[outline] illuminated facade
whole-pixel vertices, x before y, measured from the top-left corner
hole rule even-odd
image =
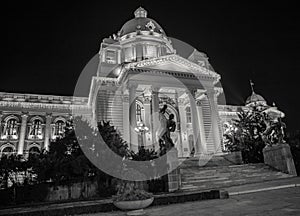
[[[0,154],[8,154],[14,152],[21,154],[40,151],[48,148],[50,140],[54,139],[62,133],[66,121],[72,114],[72,109],[78,111],[93,123],[103,120],[110,121],[120,132],[123,138],[130,144],[130,148],[135,151],[142,145],[148,148],[158,148],[156,132],[160,123],[158,117],[159,110],[164,104],[168,104],[167,115],[174,114],[177,127],[172,137],[180,157],[188,157],[194,148],[195,155],[221,153],[223,149],[222,143],[223,125],[235,118],[238,106],[219,105],[218,100],[224,96],[220,81],[220,76],[210,64],[206,55],[185,43],[169,37],[157,22],[147,17],[147,11],[139,7],[134,13],[135,17],[124,24],[120,31],[112,37],[105,38],[101,44],[99,55],[99,63],[97,73],[92,78],[89,97],[72,97],[20,94],[0,93],[0,119],[1,123],[0,146]],[[140,126],[147,128],[143,133],[137,133],[136,128]],[[252,95],[246,104],[250,104],[257,99]]]

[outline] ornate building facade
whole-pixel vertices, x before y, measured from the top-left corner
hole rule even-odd
[[[0,93],[0,154],[9,154],[13,152],[19,154],[25,154],[37,152],[48,148],[49,142],[62,134],[66,121],[73,115],[83,115],[93,124],[102,120],[109,121],[119,130],[123,138],[130,144],[130,148],[135,151],[141,146],[158,149],[157,132],[160,125],[158,114],[161,107],[166,104],[168,106],[166,116],[173,114],[177,127],[172,137],[180,157],[188,157],[193,150],[196,155],[205,154],[221,153],[224,149],[222,143],[223,125],[229,124],[232,119],[237,117],[238,108],[247,109],[252,103],[262,103],[266,110],[270,108],[262,97],[254,93],[248,98],[246,106],[234,106],[218,104],[219,99],[224,96],[220,81],[220,76],[209,63],[208,58],[205,54],[188,45],[173,38],[169,38],[157,22],[147,17],[147,11],[139,7],[134,14],[134,18],[125,23],[117,34],[102,41],[99,53],[99,63],[97,73],[92,77],[89,96],[85,97],[74,97],[43,95]]]

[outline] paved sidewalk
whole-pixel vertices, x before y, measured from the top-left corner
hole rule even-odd
[[[207,200],[203,201],[190,202],[161,206],[156,206],[145,209],[146,215],[151,216],[193,216],[206,215],[204,216],[219,215],[229,216],[236,215],[262,216],[269,215],[300,215],[300,177],[293,177],[295,178],[284,179],[273,181],[268,181],[260,183],[249,184],[225,188],[231,195],[228,199]],[[125,212],[117,211],[119,212],[90,214],[84,214],[80,216],[123,216],[127,214]]]
[[[258,183],[247,184],[243,185],[229,187],[227,188],[223,188],[228,192],[230,196],[235,195],[247,193],[263,191],[270,190],[278,189],[283,188],[296,187],[300,187],[300,177],[294,177],[290,178],[284,179],[279,179],[271,181],[267,181]]]
[[[164,206],[156,206],[145,209],[146,215],[151,216],[197,216],[201,215],[210,216],[220,215],[229,216],[242,216],[246,215],[251,216],[263,216],[270,215],[274,216],[293,215],[300,215],[300,187],[295,187],[291,188],[287,188],[253,193],[233,196],[228,199],[214,200],[209,200],[194,202],[189,202],[180,204],[176,204]],[[123,216],[127,213],[118,211],[120,212],[108,213],[86,214],[80,216]]]
[[[164,206],[156,206],[146,209],[149,215],[174,215],[168,212],[176,212],[176,216],[185,215],[197,215],[201,213],[204,215],[232,215],[232,212],[225,209],[232,209],[235,211],[235,215],[239,215],[238,212],[246,209],[250,211],[256,209],[251,207],[256,205],[257,209],[267,211],[270,207],[272,211],[276,208],[289,210],[285,207],[290,205],[290,213],[280,211],[284,215],[289,215],[296,211],[300,216],[299,208],[296,208],[295,202],[300,204],[300,177],[292,177],[294,178],[283,179],[258,183],[242,185],[227,188],[223,188],[230,193],[230,199],[220,199],[205,201],[198,201],[179,204],[172,204]],[[112,204],[110,199],[106,200],[100,200],[82,201],[63,203],[44,204],[39,206],[22,207],[0,210],[0,215],[8,214],[12,215],[18,212],[26,213],[29,216],[31,211],[38,211],[42,213],[44,211],[52,211],[69,208],[81,208],[87,206],[94,205],[99,206],[108,203]],[[124,215],[124,212],[117,211],[109,214],[104,213],[90,214],[93,215],[109,215],[113,216],[118,215]],[[257,212],[257,215],[264,215]],[[245,205],[249,202],[249,206]],[[209,212],[213,210],[213,214]],[[259,207],[263,205],[261,209]]]

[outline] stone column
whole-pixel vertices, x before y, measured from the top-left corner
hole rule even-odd
[[[188,93],[190,101],[191,113],[192,119],[192,123],[194,138],[195,151],[195,155],[200,154],[200,144],[201,146],[200,139],[200,134],[199,121],[196,104],[195,97],[196,90],[195,89],[191,89]]]
[[[158,128],[160,123],[159,122],[159,88],[157,87],[153,87],[152,90],[152,104],[151,102],[152,110],[152,130],[153,144],[155,145],[155,149],[156,151],[159,147],[158,141],[157,138],[156,132]]]
[[[0,138],[1,140],[3,130],[2,127],[2,119],[3,115],[1,111],[0,112]]]
[[[49,113],[47,113],[46,116],[45,130],[44,135],[44,146],[43,148],[48,151],[49,149],[50,140],[51,132],[51,127],[52,115]]]
[[[219,116],[217,107],[217,103],[215,97],[215,93],[214,89],[208,89],[207,92],[207,94],[210,106],[211,112],[212,129],[214,142],[215,146],[215,151],[216,153],[220,153],[222,152],[221,141],[221,135],[219,124]]]
[[[128,92],[124,92],[123,99],[123,138],[126,142],[130,143],[130,123],[129,118],[130,114],[129,105],[129,97]]]
[[[178,109],[180,120],[180,135],[182,138],[182,142],[183,152],[182,156],[185,157],[189,157],[190,155],[191,149],[189,148],[188,137],[186,125],[186,113],[184,105],[184,99],[179,99],[178,104]]]
[[[196,104],[197,108],[198,122],[199,127],[200,131],[200,144],[201,146],[200,145],[201,152],[199,153],[205,153],[203,154],[207,153],[206,142],[205,132],[203,118],[203,113],[201,105],[201,101],[198,99],[197,98]]]
[[[26,132],[27,122],[28,115],[27,113],[23,113],[21,116],[21,123],[19,139],[17,154],[22,155],[24,150],[24,145]]]
[[[147,91],[144,95],[144,99],[143,103],[144,107],[144,122],[145,126],[149,128],[149,130],[152,127],[151,120],[151,92]],[[146,148],[153,148],[153,138],[151,132],[151,130],[150,130],[149,131],[145,133],[145,140],[144,144]]]
[[[129,126],[130,134],[130,149],[137,153],[138,149],[138,135],[136,131],[135,132],[136,122],[136,91],[137,85],[133,84],[132,83],[129,87],[129,101],[130,119],[129,117],[130,123],[130,128]]]
[[[176,90],[174,98],[175,103],[175,107],[177,111],[178,114],[177,119],[176,119],[179,124],[176,125],[177,130],[179,135],[177,143],[177,149],[179,152],[178,156],[183,157],[184,152],[183,149],[182,135],[181,126],[181,112],[180,114],[179,109],[178,94]]]

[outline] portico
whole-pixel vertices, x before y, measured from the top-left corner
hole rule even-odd
[[[213,85],[219,80],[219,75],[209,71],[176,55],[172,55],[155,59],[141,61],[138,63],[130,63],[120,74],[117,78],[98,77],[94,77],[92,89],[96,89],[94,95],[90,95],[91,105],[95,111],[94,119],[97,123],[102,120],[109,121],[116,126],[133,151],[137,151],[139,146],[143,145],[147,148],[153,148],[157,150],[159,147],[156,133],[160,123],[158,119],[158,113],[160,108],[166,103],[168,107],[166,117],[171,114],[174,114],[177,127],[175,132],[171,136],[180,157],[189,157],[193,147],[196,155],[221,152],[221,132],[219,126],[219,120],[217,108],[217,91]],[[141,123],[150,129],[142,134],[138,134],[135,129]]]

